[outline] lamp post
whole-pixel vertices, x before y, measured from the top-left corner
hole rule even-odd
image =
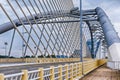
[[[27,45],[24,44],[24,40],[22,40],[22,56],[25,57],[24,52],[24,47]],[[22,34],[23,38],[25,33],[26,34],[28,32],[24,32],[24,28],[22,28]]]
[[[7,47],[8,43],[6,42],[4,42],[5,48],[5,56],[7,56]]]
[[[38,58],[38,56],[39,55],[35,54],[35,58]],[[34,50],[35,52],[37,47],[35,45]]]
[[[25,46],[24,42],[22,42],[22,54],[24,57],[24,48]]]

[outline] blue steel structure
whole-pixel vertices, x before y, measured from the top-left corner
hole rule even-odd
[[[94,10],[96,10],[98,17],[99,22],[100,21],[101,26],[103,30],[103,34],[104,33],[107,44],[108,48],[109,47],[113,44],[116,43],[120,43],[120,40],[112,24],[108,18],[108,17],[105,13],[101,8],[98,7]]]

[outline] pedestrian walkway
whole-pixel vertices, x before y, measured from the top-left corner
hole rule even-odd
[[[120,70],[114,70],[107,67],[106,66],[105,64],[104,66],[102,66],[99,68],[91,72],[85,76],[81,79],[79,80],[120,80]]]

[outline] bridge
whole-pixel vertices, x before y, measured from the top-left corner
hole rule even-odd
[[[0,53],[0,80],[102,80],[100,79],[109,80],[120,80],[120,53],[119,49],[120,45],[120,39],[107,15],[103,9],[99,7],[94,8],[96,9],[82,10],[82,0],[80,0],[80,5],[75,8],[72,0],[5,0],[6,4],[0,4],[0,16],[4,20],[1,20],[0,27],[0,41],[1,46]]]

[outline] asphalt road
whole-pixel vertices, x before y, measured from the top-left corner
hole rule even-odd
[[[33,70],[37,70],[37,69],[42,67],[45,68],[49,68],[51,66],[66,65],[64,64],[76,63],[74,62],[67,62],[63,63],[56,63],[42,64],[32,64],[19,66],[15,66],[5,67],[0,67],[0,73],[2,73],[6,75],[11,74],[18,73],[25,69],[29,71]]]

